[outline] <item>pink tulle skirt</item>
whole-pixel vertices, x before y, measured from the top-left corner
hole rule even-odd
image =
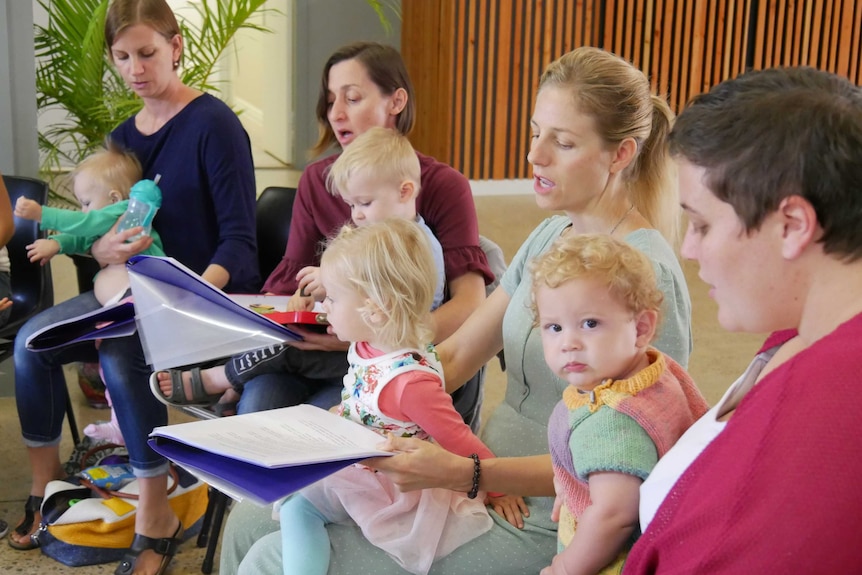
[[[424,575],[428,573],[434,560],[447,555],[458,547],[489,530],[493,523],[483,503],[484,494],[480,493],[476,499],[468,499],[465,494],[443,489],[428,489],[403,493],[382,473],[377,473],[363,466],[353,465],[306,488],[300,493],[333,522],[343,523],[353,521],[362,529],[364,535],[371,543],[387,552],[398,564],[411,573]]]

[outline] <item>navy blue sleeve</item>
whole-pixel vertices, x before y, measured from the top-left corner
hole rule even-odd
[[[202,273],[211,264],[219,264],[229,272],[230,280],[224,291],[239,293],[255,293],[260,285],[257,257],[255,222],[256,193],[250,143],[247,135],[235,114],[224,103],[210,95],[204,94],[191,102],[155,134],[143,135],[136,129],[133,117],[123,123],[111,135],[117,143],[136,154],[142,165],[145,178],[153,179],[158,175],[163,197],[162,206],[154,221],[154,226],[161,236],[165,252],[198,273]]]
[[[232,111],[227,110],[233,121],[220,122],[203,135],[201,154],[205,166],[209,192],[214,206],[218,233],[218,243],[210,263],[221,265],[231,273],[230,287],[237,291],[252,293],[258,291],[260,278],[257,263],[256,230],[255,218],[256,194],[253,164],[249,139],[247,134]]]

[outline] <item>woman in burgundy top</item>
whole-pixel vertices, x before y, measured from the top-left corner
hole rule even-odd
[[[343,149],[368,128],[379,126],[395,129],[407,135],[412,129],[415,115],[413,89],[401,56],[393,47],[363,42],[345,46],[335,52],[325,64],[316,111],[321,135],[311,153],[319,155],[334,145]],[[461,173],[433,158],[419,154],[421,169],[421,191],[417,200],[417,210],[442,244],[447,284],[446,301],[433,314],[437,342],[450,335],[485,298],[485,284],[494,280],[485,256],[479,245],[478,223],[469,183]],[[261,355],[262,361],[228,364],[227,370],[244,384],[238,411],[244,413],[308,402],[327,408],[339,402],[343,376],[347,369],[346,344],[329,334],[305,333],[306,339],[279,353],[291,354],[291,361],[275,360],[269,355]],[[324,241],[350,220],[350,207],[338,196],[329,193],[325,183],[328,169],[338,156],[332,155],[308,165],[300,180],[290,225],[289,239],[284,258],[265,282],[264,292],[292,295],[298,288],[297,273],[305,267],[318,265]],[[271,368],[276,364],[282,365],[278,371]]]

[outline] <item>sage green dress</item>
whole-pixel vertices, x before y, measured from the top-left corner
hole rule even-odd
[[[545,363],[539,332],[533,329],[533,320],[529,306],[530,294],[528,262],[548,249],[549,245],[571,224],[566,216],[553,216],[539,225],[519,250],[501,281],[501,286],[511,298],[503,323],[504,345],[508,380],[505,400],[491,416],[482,434],[483,440],[498,457],[548,454],[547,423],[567,384],[552,373]],[[550,520],[553,498],[526,498],[530,513],[522,530],[513,527],[492,511],[494,526],[489,532],[469,542],[435,563],[430,573],[434,575],[473,575],[484,572],[499,575],[537,573],[550,562],[557,551],[556,524]],[[691,304],[682,270],[672,249],[656,230],[640,229],[627,235],[624,240],[643,252],[653,261],[659,284],[665,296],[660,337],[653,343],[685,367],[691,348]],[[234,506],[229,516],[223,537],[220,574],[279,574],[284,572],[281,562],[281,539],[278,522],[271,518],[271,509],[244,503]],[[364,539],[360,530],[355,525],[330,525],[328,529],[333,544],[329,575],[384,575],[405,573],[392,559]]]

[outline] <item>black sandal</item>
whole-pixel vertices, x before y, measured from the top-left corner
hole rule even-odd
[[[153,538],[136,533],[129,551],[124,555],[113,575],[130,575],[134,573],[137,560],[140,554],[148,549],[163,557],[159,566],[154,575],[163,575],[177,551],[182,541],[183,526],[180,522],[173,536],[162,538]]]
[[[26,501],[25,506],[25,514],[24,518],[18,526],[14,529],[13,533],[20,536],[27,536],[29,533],[29,538],[23,543],[16,542],[10,535],[8,542],[11,547],[17,550],[31,550],[39,547],[38,540],[33,538],[33,534],[37,532],[33,528],[37,526],[35,517],[36,513],[40,513],[43,497],[30,495]]]

